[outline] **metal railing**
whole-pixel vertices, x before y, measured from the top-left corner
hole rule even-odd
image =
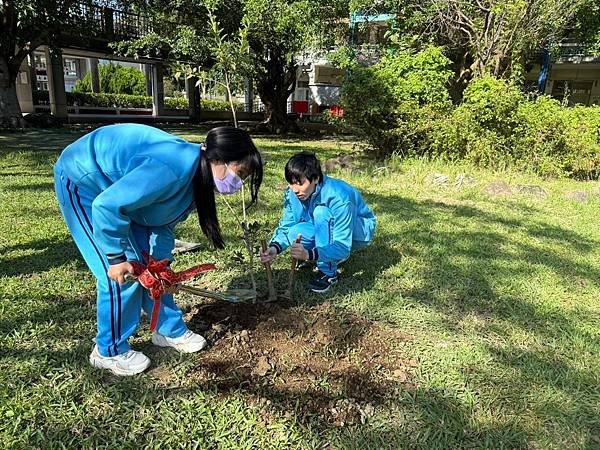
[[[100,5],[91,0],[79,2],[74,6],[75,10],[73,13],[73,25],[78,28],[84,28],[87,35],[98,38],[111,40],[120,39],[134,39],[142,37],[146,35],[152,31],[151,21],[148,16],[126,11],[118,10],[112,7]]]
[[[567,58],[574,57],[580,57],[589,56],[586,50],[585,46],[577,43],[564,43],[558,45],[557,53],[559,57]]]

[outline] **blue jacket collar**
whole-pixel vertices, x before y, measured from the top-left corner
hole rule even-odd
[[[323,179],[323,181],[317,184],[315,190],[311,195],[311,196],[305,201],[310,202],[319,195],[323,186],[327,179],[327,178],[324,174]]]

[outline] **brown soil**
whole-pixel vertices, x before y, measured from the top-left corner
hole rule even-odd
[[[211,387],[224,394],[240,390],[250,396],[251,402],[297,419],[308,420],[314,417],[338,426],[363,422],[387,399],[397,396],[400,390],[413,390],[412,375],[418,364],[414,361],[403,358],[403,347],[410,338],[397,330],[373,323],[350,313],[337,310],[328,303],[313,307],[285,305],[281,303],[256,305],[213,302],[194,308],[187,317],[191,329],[204,335],[213,345],[199,357],[199,362],[190,375],[204,386]]]

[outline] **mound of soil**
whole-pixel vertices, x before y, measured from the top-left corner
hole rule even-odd
[[[304,420],[316,416],[330,424],[341,426],[365,421],[385,399],[397,396],[399,390],[412,390],[416,387],[410,382],[417,362],[403,358],[403,346],[411,338],[397,330],[374,323],[350,313],[337,310],[328,303],[313,307],[284,305],[280,303],[251,305],[214,302],[191,309],[187,317],[190,328],[203,334],[213,346],[201,354],[191,376],[204,386],[211,386],[224,394],[240,390],[249,395],[252,401],[269,409],[274,408],[284,415],[292,413],[297,419]]]

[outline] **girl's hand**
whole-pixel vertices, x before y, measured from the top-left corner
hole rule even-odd
[[[173,295],[178,293],[180,289],[180,284],[178,283],[176,284],[175,284],[166,289],[165,290],[165,294],[171,294]]]
[[[277,255],[277,250],[275,247],[271,246],[264,252],[261,252],[260,257],[260,262],[264,264],[269,263],[275,259]]]
[[[303,247],[301,243],[294,243],[291,248],[291,254],[293,258],[298,260],[305,261],[309,259],[309,255],[307,250]]]
[[[126,283],[125,277],[128,273],[133,276],[135,272],[134,271],[133,265],[126,261],[121,263],[115,264],[110,266],[107,273],[110,279],[120,284]]]

